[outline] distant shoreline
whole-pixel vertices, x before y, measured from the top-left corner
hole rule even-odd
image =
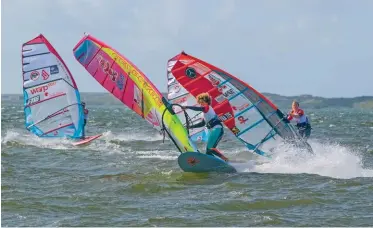
[[[315,109],[340,107],[351,108],[356,108],[373,109],[373,96],[361,96],[349,98],[327,98],[316,96],[308,95],[290,96],[286,96],[275,94],[267,93],[263,93],[268,99],[272,101],[275,105],[281,109],[289,109],[293,100],[296,100],[300,102],[300,106],[304,108],[313,108]],[[87,104],[98,105],[123,105],[120,101],[115,98],[110,93],[84,92],[80,94],[83,102],[84,100]],[[23,103],[23,94],[2,94],[1,100],[4,102],[12,102]],[[167,97],[167,93],[161,93],[166,97]]]
[[[350,97],[326,97],[313,95],[309,94],[293,95],[282,95],[273,93],[263,92],[262,94],[266,96],[275,96],[289,98],[311,98],[309,97],[324,99],[347,99],[366,98],[373,99],[373,95],[365,95]],[[103,94],[107,94],[107,92],[79,92],[82,94],[98,94],[96,95]],[[2,98],[4,96],[15,96],[20,95],[18,96],[23,96],[23,94],[1,94]],[[161,92],[164,96],[167,95],[167,92]]]

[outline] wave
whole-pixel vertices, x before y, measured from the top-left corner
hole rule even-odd
[[[336,178],[345,179],[360,177],[373,177],[373,169],[364,168],[362,160],[363,155],[359,152],[338,144],[332,143],[322,143],[315,141],[311,141],[309,142],[313,149],[315,154],[314,155],[291,148],[285,151],[277,151],[273,157],[265,162],[259,164],[259,163],[251,161],[247,166],[243,165],[236,167],[241,172],[275,173],[296,174],[305,173]]]

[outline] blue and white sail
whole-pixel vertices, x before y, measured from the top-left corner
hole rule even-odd
[[[76,84],[69,70],[62,59],[53,47],[44,36],[40,35],[22,45],[22,62],[23,84],[25,122],[25,124],[27,130],[40,137],[59,137],[78,138],[82,137],[83,133],[84,115],[79,92]]]

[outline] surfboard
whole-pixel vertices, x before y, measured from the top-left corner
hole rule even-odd
[[[74,146],[79,146],[86,145],[93,141],[94,140],[102,136],[102,134],[97,134],[99,135],[89,136],[88,136],[81,140],[73,143]]]
[[[178,163],[181,169],[186,172],[200,173],[203,172],[213,172],[234,173],[238,171],[233,167],[233,166],[219,158],[213,156],[198,152],[185,152],[180,154],[178,158]]]

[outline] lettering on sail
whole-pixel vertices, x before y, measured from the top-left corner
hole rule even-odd
[[[160,96],[156,90],[153,87],[145,78],[145,77],[140,74],[137,69],[125,60],[119,55],[115,53],[110,54],[115,61],[116,59],[116,62],[140,88],[142,88],[144,92],[144,94],[148,94],[155,102],[158,107],[162,107],[163,103]]]

